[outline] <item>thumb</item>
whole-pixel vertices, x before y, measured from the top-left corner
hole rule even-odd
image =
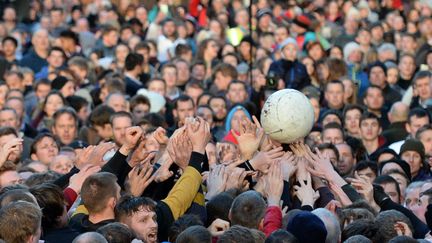
[[[231,131],[231,132],[235,139],[238,140],[238,138],[241,136],[237,135],[237,134],[232,128]]]

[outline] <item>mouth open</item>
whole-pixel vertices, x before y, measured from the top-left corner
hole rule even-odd
[[[148,242],[157,242],[157,232],[151,232],[153,233],[149,233],[147,236]]]

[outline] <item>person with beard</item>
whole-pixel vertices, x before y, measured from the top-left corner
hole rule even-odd
[[[269,69],[268,76],[275,77],[279,78],[278,87],[280,89],[284,88],[288,88],[300,90],[307,86],[311,84],[310,78],[307,72],[306,68],[302,63],[297,60],[298,48],[299,50],[296,40],[292,38],[288,38],[280,45],[280,50],[282,55],[282,59],[276,61],[271,64]]]

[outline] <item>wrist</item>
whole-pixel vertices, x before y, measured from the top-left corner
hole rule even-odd
[[[272,197],[268,197],[267,200],[268,206],[281,206],[279,205],[280,199],[279,198],[275,196],[270,196]]]
[[[132,148],[130,148],[130,147],[126,145],[122,145],[119,150],[119,152],[125,156],[128,156],[129,154],[132,150]]]
[[[72,183],[72,185],[71,183],[68,187],[74,191],[75,191],[75,193],[79,194],[80,193],[80,189],[81,189],[79,186]]]
[[[192,150],[194,151],[192,152],[196,152],[201,154],[205,154],[205,146],[193,146]]]

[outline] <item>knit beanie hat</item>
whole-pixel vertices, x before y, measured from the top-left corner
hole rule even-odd
[[[385,165],[390,163],[394,163],[400,166],[405,174],[409,180],[410,182],[411,180],[411,172],[409,164],[406,161],[396,158],[386,161],[384,161],[379,164],[379,170],[381,175],[382,171],[382,170]]]
[[[425,156],[425,149],[423,145],[419,140],[413,139],[409,139],[405,141],[405,142],[401,147],[399,155],[402,155],[404,152],[409,151],[414,151],[418,153],[421,157],[422,161],[424,160]]]
[[[307,211],[301,211],[296,215],[289,221],[287,226],[287,230],[295,236],[300,242],[305,243],[313,243],[324,242],[326,241],[327,231],[323,222],[319,217]]]
[[[58,76],[52,81],[51,86],[51,88],[54,90],[61,90],[69,80],[66,77],[62,76]]]

